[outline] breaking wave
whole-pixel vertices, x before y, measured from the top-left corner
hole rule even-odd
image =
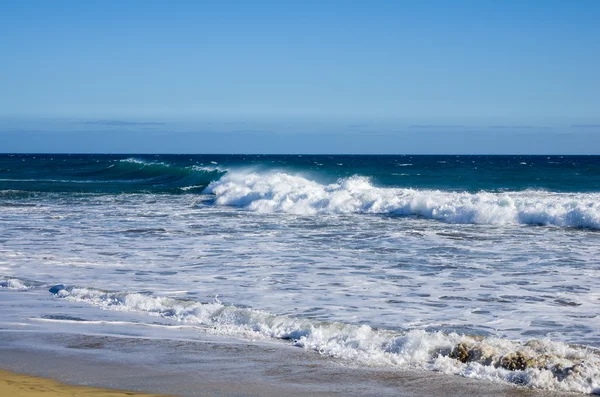
[[[284,340],[296,346],[315,351],[323,355],[350,361],[359,365],[423,369],[474,378],[505,382],[549,390],[558,390],[585,393],[600,393],[600,355],[593,349],[565,344],[545,339],[533,339],[526,342],[511,341],[505,339],[418,330],[401,332],[335,322],[325,322],[268,313],[263,311],[226,305],[216,300],[211,303],[134,293],[106,291],[91,288],[69,287],[58,285],[49,289],[58,298],[81,302],[109,310],[140,312],[198,326],[211,333],[252,339],[263,338]]]
[[[451,223],[506,225],[510,224],[541,225],[596,229],[600,229],[600,193],[558,193],[542,191],[500,192],[480,192],[476,193],[413,189],[409,188],[375,187],[368,178],[359,176],[350,177],[328,185],[319,183],[297,175],[292,175],[282,172],[261,173],[251,172],[232,172],[211,183],[204,192],[214,195],[216,205],[235,206],[259,212],[278,212],[304,215],[361,213],[370,214],[386,214],[402,216],[416,216]]]
[[[39,283],[29,281],[21,280],[16,278],[8,277],[0,277],[0,288],[4,288],[12,290],[18,290],[23,291],[42,286],[44,285]]]
[[[0,182],[5,184],[8,189],[0,190],[0,198],[16,199],[26,197],[27,192],[65,192],[118,194],[123,193],[198,193],[207,187],[210,182],[217,180],[226,173],[226,169],[217,166],[187,165],[179,165],[156,161],[148,161],[135,158],[126,159],[79,163],[68,164],[58,163],[39,168],[33,176],[26,173],[20,175],[13,172],[8,174],[9,178],[1,178]]]
[[[140,160],[133,158],[127,158],[113,163],[100,170],[85,174],[86,177],[93,177],[93,179],[103,181],[118,181],[129,182],[136,185],[140,188],[149,187],[154,191],[159,190],[163,188],[167,190],[172,189],[176,189],[187,191],[202,189],[206,187],[210,182],[215,180],[228,171],[215,166],[200,166],[194,165],[185,167],[181,166],[172,165],[162,162],[151,162]]]

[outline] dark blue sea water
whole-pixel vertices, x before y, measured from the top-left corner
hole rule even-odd
[[[149,338],[153,340],[186,338],[202,333],[290,345],[351,365],[436,371],[545,389],[594,393],[600,391],[600,297],[600,156],[342,156],[102,155],[0,154],[0,307],[0,329],[10,332],[71,333]]]
[[[211,182],[217,180],[229,170],[251,169],[256,172],[277,171],[303,175],[321,183],[334,183],[340,178],[362,176],[370,178],[374,186],[475,192],[480,191],[520,191],[528,189],[538,189],[557,192],[600,192],[600,156],[440,156],[276,155],[126,155],[0,154],[0,189],[48,192],[88,192],[113,194],[126,192],[199,193]]]

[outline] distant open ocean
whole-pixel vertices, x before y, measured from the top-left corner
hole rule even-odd
[[[265,341],[304,349],[345,365],[431,371],[549,390],[600,394],[600,156],[481,156],[123,155],[0,154],[0,302],[0,332],[99,333],[97,325],[103,324],[102,333],[146,337],[171,340],[181,333]]]

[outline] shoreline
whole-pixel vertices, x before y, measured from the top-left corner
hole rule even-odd
[[[74,396],[81,395],[97,397],[123,397],[127,396],[142,397],[168,397],[167,395],[149,394],[140,392],[100,388],[87,386],[73,385],[59,382],[50,378],[27,375],[11,371],[0,369],[0,395],[6,396],[23,397],[51,397]]]
[[[0,332],[0,370],[52,379],[64,384],[92,386],[102,391],[133,390],[136,397],[164,395],[190,397],[234,397],[317,396],[326,397],[341,396],[448,397],[458,395],[465,397],[478,397],[482,395],[493,395],[497,397],[561,397],[578,395],[529,388],[426,371],[412,370],[395,370],[367,367],[352,367],[305,350],[268,343],[202,336],[195,340],[162,340],[99,335]],[[24,395],[24,397],[61,396],[61,394]],[[96,394],[100,396],[115,397],[131,394]],[[3,392],[0,388],[0,395],[15,395]]]

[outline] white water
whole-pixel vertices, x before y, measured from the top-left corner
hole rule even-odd
[[[35,285],[27,283],[22,280],[17,279],[13,278],[0,278],[0,288],[6,288],[12,290],[25,290],[30,289],[35,287]]]
[[[480,192],[475,194],[425,190],[374,187],[367,178],[357,176],[342,180],[335,184],[323,185],[303,177],[280,172],[267,173],[243,172],[233,172],[212,183],[204,192],[216,195],[216,204],[241,207],[260,212],[280,212],[305,215],[326,214],[368,213],[375,214],[414,215],[451,223],[467,223],[500,225],[513,224],[546,225],[600,229],[600,193],[555,193],[540,191],[501,193]]]
[[[533,339],[525,343],[490,337],[483,338],[450,333],[415,330],[402,332],[334,322],[328,322],[274,315],[264,311],[225,305],[217,301],[207,303],[136,293],[115,292],[79,287],[67,287],[56,292],[55,297],[75,302],[80,302],[107,310],[140,312],[190,325],[200,326],[207,333],[253,339],[273,339],[284,340],[296,346],[359,365],[422,369],[495,381],[513,383],[544,389],[588,393],[600,393],[600,356],[596,351],[552,341],[547,339]],[[543,365],[516,371],[505,368],[501,365],[504,357],[509,357],[517,352],[536,358],[543,357]],[[460,343],[467,344],[488,355],[491,363],[480,359],[464,363],[453,358],[452,352]],[[67,322],[73,325],[99,323],[98,321],[68,318],[63,320],[59,318],[44,321]],[[9,280],[20,289],[35,288],[23,280]],[[136,323],[116,322],[112,324],[136,326]],[[152,320],[152,326],[161,326]]]

